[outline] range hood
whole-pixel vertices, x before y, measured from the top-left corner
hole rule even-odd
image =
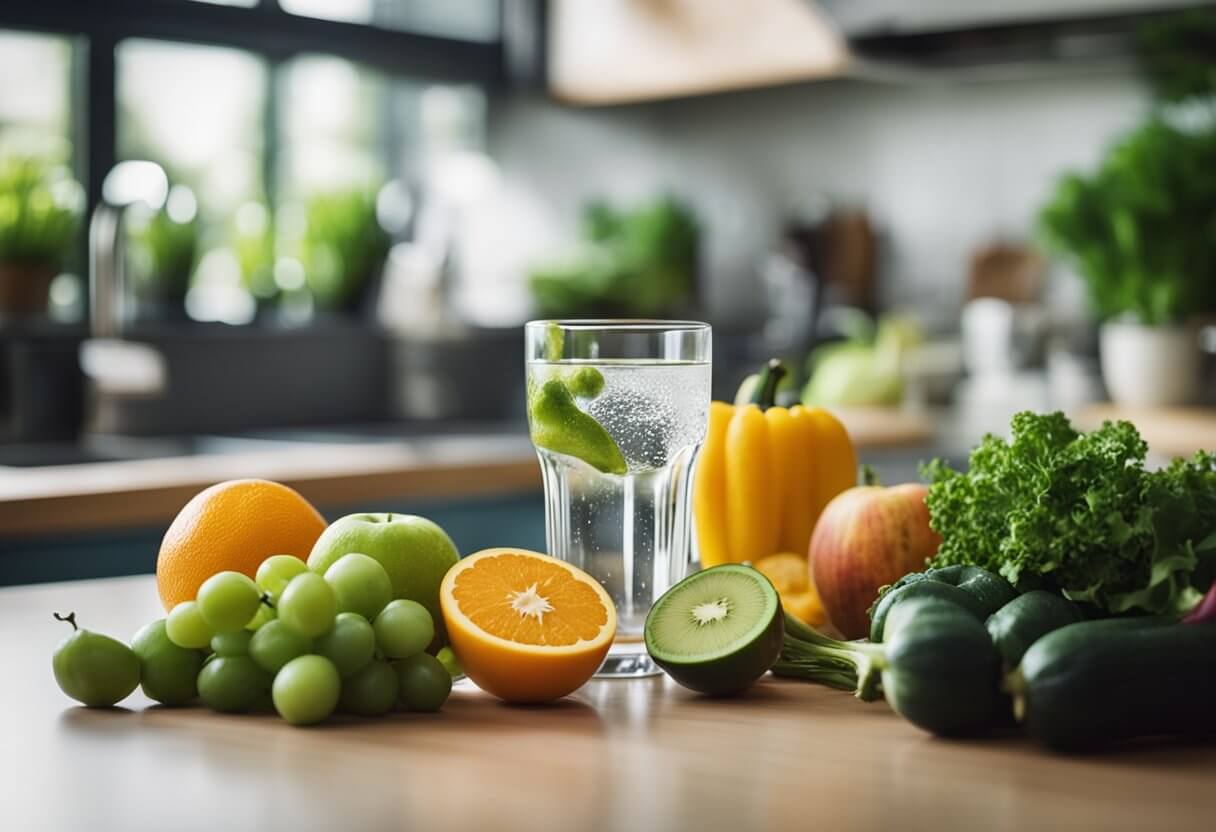
[[[919,0],[807,0],[829,18],[848,44],[857,71],[886,67],[950,74],[1018,75],[1028,70],[1057,69],[1063,64],[1091,65],[1128,59],[1134,52],[1136,28],[1149,19],[1184,9],[1212,5],[1196,0]]]
[[[907,81],[965,78],[1014,79],[1126,64],[1134,53],[1137,28],[1149,19],[1188,8],[1213,5],[1195,0],[537,0],[547,8],[546,80],[551,94],[568,103],[595,105],[659,99],[844,76]]]

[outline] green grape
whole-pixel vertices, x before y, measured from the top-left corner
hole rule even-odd
[[[390,712],[398,701],[399,685],[397,672],[387,661],[376,660],[371,662],[351,677],[343,680],[339,706],[343,712],[364,716],[378,716]]]
[[[425,607],[413,600],[399,599],[389,603],[375,619],[374,624],[377,645],[382,653],[389,658],[405,658],[421,652],[431,643],[435,634],[433,620]]]
[[[277,615],[275,608],[266,603],[262,603],[252,620],[247,624],[245,629],[252,632],[257,630],[267,623],[276,619]]]
[[[465,674],[461,665],[453,650],[450,646],[444,646],[436,652],[436,657],[449,673],[453,680],[463,678]]]
[[[278,672],[285,664],[297,657],[311,652],[312,644],[310,640],[298,634],[280,620],[273,620],[254,633],[249,645],[248,651],[251,658],[266,671],[273,674]]]
[[[253,633],[247,630],[240,630],[233,632],[216,634],[211,640],[210,645],[212,652],[218,656],[223,657],[246,656],[249,652],[249,647]]]
[[[378,561],[364,554],[350,553],[335,561],[325,572],[324,576],[335,592],[338,610],[357,613],[370,621],[393,599],[393,589],[392,582],[384,568]]]
[[[273,598],[277,599],[291,580],[298,575],[308,571],[306,561],[291,555],[275,555],[268,558],[261,563],[256,572],[256,584]]]
[[[306,571],[292,579],[279,598],[277,609],[279,620],[304,637],[313,638],[329,630],[333,624],[336,612],[336,599],[332,589],[322,576]]]
[[[419,653],[395,663],[399,684],[399,700],[408,710],[432,712],[439,710],[450,694],[452,683],[451,675],[438,659],[426,653]]]
[[[214,632],[203,618],[196,601],[185,601],[176,605],[169,614],[166,620],[166,632],[170,640],[179,647],[194,649],[208,648]]]
[[[170,640],[167,634],[165,619],[160,619],[140,629],[132,639],[131,648],[139,658],[141,666],[140,677],[141,688],[148,698],[165,705],[181,705],[189,702],[197,697],[197,678],[204,660],[203,654],[198,650],[179,647]]]
[[[327,658],[315,655],[304,655],[291,660],[275,676],[272,689],[273,703],[280,716],[290,723],[296,725],[307,725],[322,721],[334,711],[340,696],[341,680],[335,667]]]
[[[216,656],[206,663],[198,675],[197,684],[199,696],[208,707],[221,712],[241,712],[250,710],[260,701],[271,684],[271,676],[247,656],[224,657]]]
[[[348,678],[364,668],[372,660],[376,645],[375,635],[372,626],[362,616],[352,612],[338,613],[333,627],[315,641],[314,652],[329,659],[334,665],[343,679]]]
[[[233,571],[222,571],[208,578],[200,587],[197,597],[198,607],[205,621],[216,633],[233,632],[243,629],[257,613],[261,597],[257,584],[246,575]]]
[[[60,642],[53,653],[52,668],[57,683],[65,694],[89,707],[110,707],[128,696],[140,683],[141,665],[139,657],[126,645],[108,636],[77,628],[74,612],[66,616],[54,615],[55,619],[72,624],[73,632]]]

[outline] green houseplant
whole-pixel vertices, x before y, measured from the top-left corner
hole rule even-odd
[[[1182,403],[1194,393],[1200,355],[1191,322],[1216,311],[1216,125],[1209,120],[1182,126],[1159,114],[1117,141],[1092,175],[1072,173],[1064,176],[1039,217],[1045,243],[1072,262],[1086,286],[1091,306],[1101,322],[1102,371],[1112,397],[1121,403],[1143,405]]]
[[[183,185],[175,185],[170,191],[166,205],[154,211],[132,212],[128,222],[133,258],[138,266],[135,271],[134,290],[141,303],[172,316],[184,311],[184,302],[198,253],[199,229],[196,204],[192,192]]]
[[[387,257],[391,240],[378,221],[376,210],[376,189],[354,189],[348,191],[313,195],[306,204],[306,226],[299,247],[300,262],[303,266],[306,284],[318,309],[351,312],[357,305],[367,284],[376,277]]]
[[[22,320],[38,316],[45,310],[50,283],[61,268],[73,244],[84,202],[82,189],[68,174],[66,169],[32,157],[11,157],[0,162],[0,320]]]
[[[664,196],[631,210],[621,210],[601,201],[591,202],[583,211],[580,246],[568,257],[534,269],[529,278],[529,286],[538,314],[543,317],[657,317],[674,313],[691,300],[695,290],[699,229],[692,211],[678,200]]]

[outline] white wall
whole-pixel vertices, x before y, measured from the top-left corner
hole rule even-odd
[[[499,193],[478,220],[465,264],[484,279],[493,277],[504,293],[516,292],[528,264],[551,254],[572,238],[580,204],[592,195],[635,200],[667,188],[693,201],[705,225],[709,310],[715,321],[740,320],[759,313],[755,263],[773,240],[780,218],[809,194],[822,193],[840,201],[869,208],[883,233],[882,295],[891,304],[909,303],[941,318],[957,307],[970,251],[995,237],[1020,240],[1030,235],[1034,216],[1062,169],[1093,165],[1111,139],[1142,117],[1148,104],[1144,90],[1131,72],[1110,72],[1101,75],[1030,81],[919,85],[840,81],[619,108],[573,109],[538,99],[513,98],[500,102],[490,119],[490,151],[503,169]]]

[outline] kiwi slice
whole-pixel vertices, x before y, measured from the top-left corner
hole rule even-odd
[[[726,563],[691,575],[668,590],[652,607],[645,624],[645,643],[651,658],[681,685],[705,694],[724,695],[738,692],[750,686],[772,667],[780,652],[784,633],[784,616],[777,591],[763,574],[749,566]]]

